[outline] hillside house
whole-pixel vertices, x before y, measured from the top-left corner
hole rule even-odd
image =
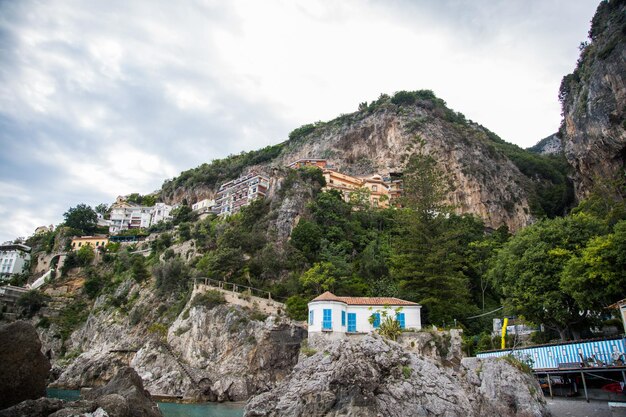
[[[104,247],[108,244],[109,240],[106,236],[83,236],[79,237],[73,237],[71,244],[71,250],[75,251],[79,250],[82,246],[90,246],[95,249],[102,247]]]
[[[291,163],[286,167],[293,169],[298,169],[302,167],[307,167],[307,166],[320,168],[321,169],[326,169],[328,164],[326,159],[299,159]]]
[[[193,211],[198,213],[199,214],[208,213],[212,211],[214,206],[215,206],[215,200],[213,199],[204,199],[197,202],[192,205],[192,209]]]
[[[249,174],[225,183],[221,185],[216,195],[215,201],[214,212],[221,216],[226,216],[236,213],[256,199],[265,198],[269,190],[269,177],[253,172]]]
[[[151,226],[160,222],[169,220],[172,218],[171,211],[175,209],[178,206],[171,206],[161,202],[160,202],[151,207],[150,213],[150,226]]]
[[[352,334],[361,334],[374,332],[380,325],[384,311],[395,316],[403,329],[421,329],[421,306],[416,303],[391,297],[347,297],[337,296],[327,291],[308,303],[308,327],[309,337],[318,334],[325,334],[329,337],[337,338]],[[375,318],[374,323],[370,324],[370,318],[373,314]],[[395,310],[401,308],[396,314]]]
[[[7,244],[0,245],[0,279],[9,279],[12,275],[24,273],[27,270],[31,256],[30,254],[31,248],[22,244],[7,243]]]

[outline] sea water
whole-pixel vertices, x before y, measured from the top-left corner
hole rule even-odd
[[[243,404],[215,403],[185,404],[176,403],[157,402],[164,417],[239,417],[243,416]],[[47,389],[47,396],[53,398],[58,398],[69,401],[73,401],[78,400],[80,396],[80,392],[76,390]]]

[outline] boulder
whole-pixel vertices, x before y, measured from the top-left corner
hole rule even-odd
[[[273,389],[250,399],[245,408],[245,417],[272,416],[380,416],[399,417],[440,415],[450,417],[471,417],[500,416],[539,417],[549,415],[538,383],[531,377],[504,360],[495,359],[481,361],[482,365],[472,362],[443,366],[441,362],[427,358],[403,348],[400,344],[383,339],[375,334],[361,338],[336,340],[317,353],[299,363],[289,377]]]
[[[0,327],[0,363],[2,363],[2,372],[0,372],[0,409],[6,408],[29,399],[37,399],[46,395],[46,384],[51,366],[49,361],[41,351],[41,344],[36,331],[32,324],[22,321],[19,321]]]
[[[144,390],[141,379],[132,368],[127,367],[120,370],[106,386],[88,391],[81,394],[82,400],[69,402],[52,398],[41,398],[37,400],[27,400],[4,410],[0,410],[0,417],[71,417],[75,416],[88,417],[162,417],[161,413],[148,392]]]
[[[125,367],[120,369],[113,379],[105,386],[88,391],[84,394],[84,398],[88,400],[92,400],[103,406],[109,406],[106,410],[120,412],[125,409],[124,402],[128,408],[128,416],[133,417],[160,417],[161,413],[152,398],[149,392],[144,389],[142,380],[132,367]]]

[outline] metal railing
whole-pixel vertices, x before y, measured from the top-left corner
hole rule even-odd
[[[230,282],[224,281],[208,278],[194,278],[194,287],[198,285],[198,283],[237,293],[243,293],[248,292],[249,295],[254,296],[261,298],[266,298],[271,301],[276,301],[272,296],[271,292],[264,290],[248,286],[238,284]]]

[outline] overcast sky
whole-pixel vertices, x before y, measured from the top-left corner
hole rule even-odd
[[[0,241],[31,235],[37,225],[58,224],[67,208],[83,202],[94,205],[131,192],[147,193],[159,188],[165,179],[212,159],[281,142],[297,126],[355,111],[359,102],[375,100],[380,94],[403,90],[431,89],[454,109],[494,131],[506,140],[527,148],[559,128],[560,110],[557,95],[561,78],[574,69],[580,41],[584,41],[598,1],[496,0],[369,1],[365,0],[241,1],[114,1],[0,0]]]

